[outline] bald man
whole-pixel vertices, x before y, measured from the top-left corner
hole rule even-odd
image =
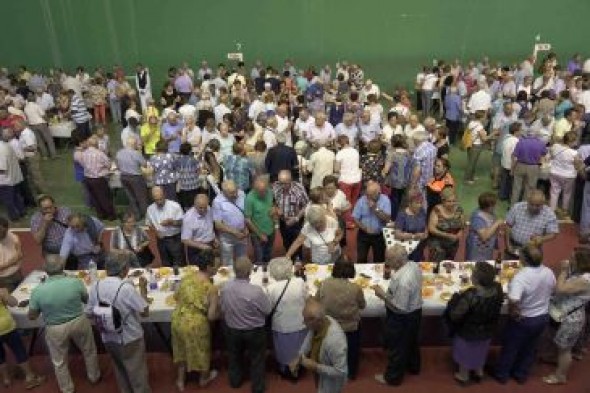
[[[183,219],[181,235],[181,239],[187,250],[188,263],[192,265],[196,265],[202,270],[206,270],[207,266],[212,264],[214,253],[219,247],[219,242],[215,237],[214,223],[212,212],[209,206],[209,197],[205,194],[198,194],[194,199],[194,206],[187,211]]]
[[[347,343],[345,334],[337,321],[327,315],[321,303],[314,299],[309,299],[303,310],[303,320],[309,332],[300,350],[299,358],[293,360],[290,367],[292,373],[296,374],[301,366],[317,374],[318,393],[338,393],[342,391],[346,382],[348,373],[347,360]],[[316,344],[320,346],[316,356],[313,350]],[[316,343],[319,339],[319,344]]]
[[[162,265],[167,266],[183,266],[185,263],[185,256],[181,241],[181,229],[183,217],[183,211],[180,205],[176,202],[165,198],[164,190],[161,187],[157,186],[152,188],[152,198],[154,202],[148,207],[145,219],[145,223],[157,234],[157,245]]]
[[[146,182],[143,173],[147,168],[147,163],[140,151],[139,142],[136,137],[131,136],[126,140],[125,147],[119,150],[116,155],[116,160],[117,166],[120,172],[121,183],[125,191],[131,208],[135,215],[136,219],[140,219],[144,216],[149,204],[148,191]]]
[[[550,207],[546,205],[546,199],[544,194],[541,190],[535,189],[530,192],[526,201],[519,202],[512,206],[506,216],[506,229],[505,234],[506,256],[517,260],[522,247],[531,242],[535,243],[541,247],[545,243],[555,238],[559,232],[559,226],[555,213]]]
[[[357,257],[358,263],[367,263],[368,252],[372,249],[373,253],[373,263],[379,263],[384,260],[385,255],[385,242],[382,234],[382,230],[391,219],[391,203],[388,197],[381,193],[381,185],[374,181],[368,181],[366,188],[365,195],[358,200],[353,210],[352,216],[356,225],[359,229],[357,235]]]
[[[397,386],[402,383],[406,371],[415,374],[419,373],[420,366],[419,334],[422,315],[422,273],[418,264],[408,260],[408,255],[404,247],[398,244],[387,249],[385,256],[385,266],[391,270],[392,274],[387,291],[377,284],[373,288],[376,296],[385,302],[386,310],[386,332],[387,366],[384,374],[375,375],[375,379],[380,383]]]
[[[222,192],[217,195],[212,204],[212,212],[215,228],[219,234],[219,238],[222,264],[228,266],[232,266],[235,258],[245,257],[247,254],[248,239],[249,231],[247,227],[244,212],[245,195],[243,191],[238,189],[234,181],[228,180],[222,183]]]

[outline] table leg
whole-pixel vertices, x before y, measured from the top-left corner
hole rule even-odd
[[[172,354],[172,350],[171,341],[170,337],[167,337],[163,331],[161,326],[159,322],[154,322],[153,324],[155,328],[156,331],[164,343],[170,354]]]

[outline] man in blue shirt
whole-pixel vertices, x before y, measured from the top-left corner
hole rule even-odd
[[[68,228],[65,233],[61,247],[60,255],[63,260],[67,260],[71,255],[77,258],[77,269],[87,269],[91,259],[101,268],[104,261],[104,257],[102,245],[102,236],[104,229],[102,222],[95,218],[78,213],[74,213],[68,217]]]
[[[381,193],[380,184],[374,181],[367,182],[365,195],[358,200],[354,208],[352,216],[358,228],[357,239],[357,263],[367,263],[368,250],[372,249],[373,253],[373,263],[379,263],[384,261],[385,255],[385,242],[381,231],[391,218],[391,206],[389,198]]]
[[[167,121],[163,123],[161,131],[162,137],[168,144],[168,153],[179,153],[182,132],[184,125],[178,118],[178,114],[175,112],[170,112],[167,117]]]

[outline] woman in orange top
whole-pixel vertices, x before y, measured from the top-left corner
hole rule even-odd
[[[440,193],[447,187],[454,187],[455,182],[450,172],[450,164],[448,159],[440,157],[436,159],[434,166],[434,176],[427,184],[426,190],[427,192],[426,196],[427,204],[427,217],[429,217],[433,207],[442,202],[441,201]]]

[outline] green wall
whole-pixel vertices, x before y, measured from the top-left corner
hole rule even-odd
[[[531,52],[536,34],[552,44],[564,61],[575,51],[583,51],[588,41],[581,38],[590,12],[590,1],[585,0],[335,0],[70,0],[0,0],[3,13],[3,33],[0,39],[0,64],[7,66],[26,64],[33,68],[57,66],[72,68],[80,64],[89,66],[123,63],[129,70],[138,60],[148,65],[158,87],[168,66],[188,60],[195,69],[199,60],[206,58],[212,64],[224,60],[225,53],[235,50],[235,42],[241,42],[247,63],[259,58],[278,65],[286,58],[293,58],[299,67],[309,64],[320,65],[342,59],[361,63],[370,76],[389,90],[393,83],[409,83],[420,64],[428,64],[438,58],[467,60],[487,54],[490,58],[514,61]]]

